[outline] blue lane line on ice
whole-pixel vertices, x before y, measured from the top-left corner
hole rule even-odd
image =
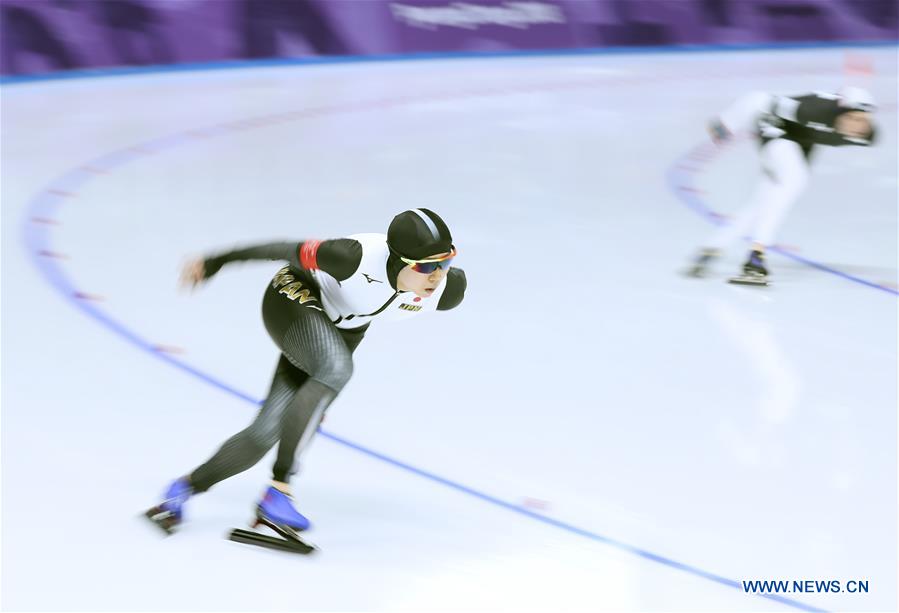
[[[107,77],[161,73],[297,66],[301,65],[308,66],[353,63],[494,58],[519,58],[575,56],[715,52],[779,51],[848,48],[870,48],[896,46],[899,40],[885,40],[847,42],[825,41],[772,43],[706,44],[666,46],[600,47],[564,49],[472,52],[423,52],[403,54],[360,55],[340,56],[319,56],[304,58],[271,58],[251,60],[230,60],[135,67],[127,66],[63,71],[45,74],[0,76],[0,85],[10,85],[43,81]]]
[[[698,163],[704,165],[707,161],[704,155],[697,158],[697,154],[704,150],[709,150],[709,145],[700,145],[689,151],[676,160],[668,170],[667,179],[670,188],[683,203],[711,223],[718,225],[726,223],[719,214],[712,210],[710,206],[697,195],[697,191],[692,181],[692,176],[700,169],[692,168]],[[768,249],[785,257],[810,267],[864,286],[894,295],[899,296],[899,289],[877,283],[860,277],[849,274],[776,246]],[[688,171],[685,166],[692,167]]]
[[[261,401],[168,354],[107,314],[93,301],[85,299],[62,269],[57,259],[42,254],[55,253],[51,241],[52,228],[42,223],[35,223],[35,219],[55,219],[56,209],[64,202],[68,206],[76,206],[80,190],[92,179],[97,177],[97,170],[109,175],[118,167],[191,141],[178,135],[170,135],[155,140],[118,150],[75,168],[49,184],[31,200],[26,208],[23,230],[25,243],[31,260],[52,286],[62,294],[66,301],[80,309],[100,324],[138,348],[191,375],[219,389],[258,406]],[[672,559],[541,514],[422,469],[321,429],[322,436],[345,447],[403,470],[506,510],[578,536],[607,545],[642,558],[742,592],[743,588],[740,582]],[[802,611],[825,611],[818,608],[775,594],[752,594]],[[218,128],[206,129],[205,134],[218,133]]]

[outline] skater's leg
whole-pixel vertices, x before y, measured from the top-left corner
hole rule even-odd
[[[767,170],[765,151],[773,143],[768,143],[762,149],[762,176],[751,198],[731,222],[719,228],[708,242],[706,247],[708,251],[721,252],[741,238],[751,234],[758,221],[765,203],[777,194],[778,186],[774,175]]]
[[[759,208],[758,203],[762,201],[770,190],[770,180],[763,176],[752,198],[733,220],[719,227],[707,244],[694,258],[689,269],[685,271],[688,276],[701,278],[706,276],[712,263],[720,257],[727,247],[742,237],[747,235],[756,222],[759,214]]]
[[[290,492],[287,484],[291,475],[296,473],[295,461],[312,439],[325,411],[350,379],[353,371],[352,352],[361,340],[362,333],[341,333],[322,312],[309,310],[307,316],[297,319],[284,336],[282,349],[289,360],[298,368],[309,374],[309,380],[300,388],[282,419],[282,429],[277,458],[273,470],[273,482],[281,491]]]
[[[325,410],[337,395],[335,391],[311,377],[299,390],[285,412],[282,422],[282,429],[277,458],[273,470],[272,485],[268,489],[258,506],[257,517],[265,523],[272,522],[277,525],[290,527],[295,530],[306,530],[310,524],[309,520],[297,511],[293,505],[289,483],[290,477],[295,471],[295,458],[309,442],[314,434]]]
[[[338,394],[352,375],[351,347],[321,307],[318,288],[312,276],[292,273],[303,284],[309,288],[310,292],[298,294],[281,293],[275,284],[269,284],[263,300],[263,320],[269,335],[295,370],[306,373],[307,378],[290,399],[279,417],[277,437],[281,442],[273,475],[273,482],[257,508],[257,516],[262,522],[303,530],[309,522],[292,507],[287,482],[292,471],[294,457],[301,442],[305,445],[313,434],[325,410]]]
[[[808,165],[801,147],[794,142],[775,138],[761,148],[762,177],[749,203],[731,223],[720,228],[697,258],[689,274],[703,277],[709,263],[719,255],[723,250],[741,237],[748,237],[753,243],[749,259],[744,267],[744,272],[767,273],[763,263],[765,247],[773,244],[775,234],[787,212],[802,192],[808,180]]]
[[[253,422],[249,426],[226,441],[218,451],[206,462],[193,471],[189,477],[195,492],[203,492],[219,482],[243,471],[255,465],[279,439],[283,417],[292,400],[307,378],[303,372],[299,371],[282,355],[275,372],[269,393],[262,408]]]
[[[706,245],[695,258],[690,268],[686,271],[689,276],[704,277],[712,262],[720,257],[723,252],[736,241],[750,234],[758,219],[762,205],[776,188],[773,179],[767,172],[763,172],[751,198],[732,220],[724,223],[715,231]]]
[[[764,196],[768,190],[767,180],[763,179],[761,183],[757,188],[751,201],[728,223],[719,228],[708,242],[705,251],[719,255],[735,242],[748,233],[755,223],[759,213],[757,204]]]
[[[267,490],[257,509],[257,519],[277,531],[285,529],[302,530],[309,528],[309,521],[293,507],[288,481],[295,470],[295,457],[311,440],[325,411],[351,377],[353,368],[351,349],[337,328],[321,311],[306,308],[288,327],[278,342],[286,358],[297,368],[308,374],[308,378],[296,393],[283,414],[277,459],[273,468],[272,486]]]
[[[769,272],[765,260],[765,249],[774,244],[775,236],[786,214],[797,200],[807,184],[809,172],[807,160],[800,146],[792,141],[777,139],[772,141],[764,148],[763,155],[764,168],[771,181],[772,186],[766,198],[759,203],[759,214],[751,230],[752,246],[748,257],[743,267],[743,276],[731,280],[736,283],[744,282],[766,284]]]
[[[764,200],[759,203],[759,213],[752,230],[753,250],[761,251],[774,244],[775,236],[786,214],[797,200],[807,185],[809,174],[808,164],[800,146],[794,142],[777,138],[766,145],[763,152],[765,168],[771,178],[772,186]]]
[[[282,436],[279,443],[277,458],[272,473],[273,484],[282,491],[289,492],[289,478],[296,473],[295,461],[312,439],[326,409],[337,395],[333,390],[311,378],[300,390],[294,398],[294,402],[284,416],[282,424]]]

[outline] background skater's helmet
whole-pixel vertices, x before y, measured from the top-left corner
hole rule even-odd
[[[872,94],[867,90],[863,88],[854,86],[846,86],[837,93],[840,97],[836,114],[838,116],[844,113],[852,111],[861,111],[867,113],[874,113],[876,110],[876,103]],[[877,129],[872,118],[869,115],[869,132],[867,136],[869,143],[873,143],[875,141]]]
[[[870,112],[876,111],[876,104],[873,95],[867,90],[863,88],[854,86],[846,86],[839,91],[840,101],[840,105],[843,109]]]
[[[452,236],[448,227],[441,217],[429,209],[418,208],[405,211],[395,216],[388,229],[387,242],[390,252],[387,265],[388,277],[392,286],[396,289],[396,277],[406,265],[399,256],[411,259],[422,259],[432,255],[451,251],[453,245]]]

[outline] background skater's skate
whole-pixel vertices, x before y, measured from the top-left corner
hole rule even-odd
[[[704,249],[699,254],[688,269],[684,271],[685,276],[696,278],[704,278],[708,276],[710,267],[713,262],[720,257],[720,251],[712,249]]]
[[[266,526],[278,534],[280,538],[269,536],[258,532],[240,529],[233,529],[229,535],[229,539],[237,542],[297,553],[306,554],[313,552],[316,548],[302,539],[298,533],[308,528],[310,524],[307,518],[300,514],[293,506],[289,495],[271,486],[256,509],[256,515],[252,527]]]
[[[765,286],[769,286],[768,275],[768,271],[764,264],[764,253],[753,249],[748,260],[744,265],[742,274],[738,276],[730,278],[728,282],[734,284],[742,285]]]

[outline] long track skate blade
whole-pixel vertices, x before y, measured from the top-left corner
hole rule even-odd
[[[168,512],[158,507],[153,507],[145,512],[144,515],[150,522],[164,532],[167,536],[175,533],[175,529],[179,522]]]
[[[733,277],[728,279],[728,283],[737,285],[754,286],[769,286],[769,281],[764,277],[741,275],[742,276]]]
[[[285,539],[270,536],[251,531],[240,529],[233,529],[229,534],[228,539],[240,543],[254,545],[272,549],[294,553],[304,554],[309,554],[318,550],[315,547],[299,539],[289,541]]]

